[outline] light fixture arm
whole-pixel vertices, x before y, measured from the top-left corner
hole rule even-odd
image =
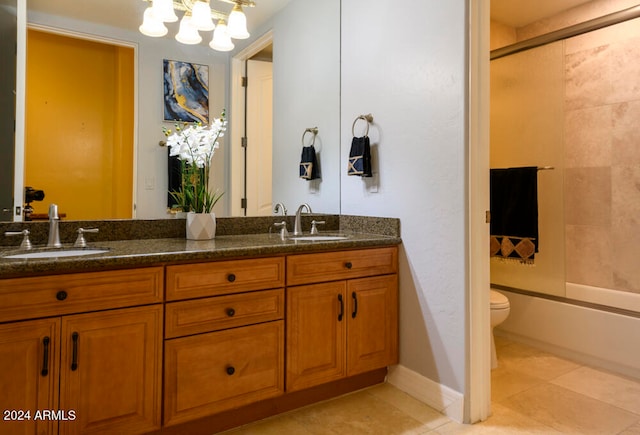
[[[191,11],[196,0],[173,0],[173,6],[175,10],[184,12]],[[252,0],[217,0],[222,2],[232,4],[236,4],[243,7],[255,7],[255,2]],[[228,20],[228,14],[211,8],[211,14],[213,19],[218,20],[222,19],[224,20]],[[150,3],[154,0],[142,0],[146,2]]]

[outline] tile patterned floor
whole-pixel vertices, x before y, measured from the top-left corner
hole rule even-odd
[[[226,432],[225,435],[327,435],[344,434],[348,435],[371,434],[375,435],[452,434],[549,434],[640,435],[640,381],[581,365],[518,343],[496,337],[500,367],[492,372],[492,415],[487,421],[473,425],[458,424],[392,386],[384,384],[274,417]]]

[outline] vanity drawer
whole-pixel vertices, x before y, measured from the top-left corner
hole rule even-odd
[[[287,256],[287,285],[295,285],[354,278],[377,275],[397,273],[397,246],[388,248],[380,248],[297,255]]]
[[[172,338],[265,322],[284,318],[284,289],[278,289],[201,299],[167,303],[165,314],[165,338]]]
[[[98,272],[92,272],[0,280],[0,322],[108,309],[162,302],[163,267],[145,268]]]
[[[265,323],[165,341],[164,400],[164,425],[171,425],[206,416],[284,394],[284,320]]]
[[[237,293],[249,291],[279,288],[284,286],[284,257],[272,257],[256,259],[223,261],[204,263],[167,266],[166,273],[166,301],[178,300]]]

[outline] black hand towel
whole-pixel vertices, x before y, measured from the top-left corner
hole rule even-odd
[[[371,162],[371,155],[369,137],[365,136],[363,137],[353,137],[349,156],[348,171],[348,175],[358,175],[364,177],[372,177]]]
[[[515,260],[525,263],[533,264],[535,252],[538,252],[538,212],[537,189],[537,167],[521,167],[523,168],[491,169],[490,174],[490,200],[491,220],[490,224],[491,246],[491,256]]]
[[[307,180],[312,180],[318,178],[318,167],[316,153],[314,146],[310,145],[311,146],[303,146],[299,171],[300,177]]]
[[[181,190],[182,186],[182,177],[181,162],[178,158],[178,156],[168,156],[168,190],[167,205],[170,209],[178,204],[176,199],[172,196],[170,192],[177,192]],[[169,153],[171,148],[167,147],[169,151]]]

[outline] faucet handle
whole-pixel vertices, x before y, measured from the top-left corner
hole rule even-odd
[[[84,238],[84,233],[95,233],[99,232],[99,228],[92,228],[88,229],[80,228],[76,231],[78,232],[78,236],[74,244],[74,247],[83,247],[83,248],[87,246],[85,236]]]
[[[287,225],[286,221],[283,220],[282,222],[279,222],[272,224],[277,227],[281,227],[280,232],[280,236],[282,240],[285,240],[288,236],[289,235],[286,224]]]
[[[6,236],[12,236],[23,235],[23,239],[19,248],[28,250],[32,248],[32,244],[29,238],[30,231],[27,229],[25,229],[21,231],[8,231],[3,234]]]
[[[318,234],[317,224],[318,225],[324,224],[327,222],[323,221],[320,221],[312,220],[311,225],[311,229],[310,233],[313,234]]]

